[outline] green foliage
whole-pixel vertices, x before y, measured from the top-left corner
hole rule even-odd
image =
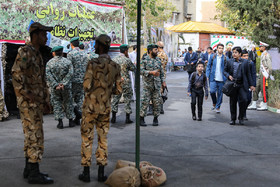
[[[272,107],[274,107],[280,109],[280,77],[280,70],[276,70],[272,72],[272,76],[273,75],[275,80],[268,80],[268,105]]]
[[[280,47],[280,0],[217,0],[216,6],[220,14],[215,17],[227,22],[229,26],[229,28],[235,30],[239,34],[244,35],[251,36],[252,40],[256,42],[263,41],[275,47]]]
[[[148,28],[157,24],[160,22],[161,24],[165,21],[172,16],[172,12],[175,10],[175,6],[172,4],[170,0],[142,0],[142,15],[144,10],[145,12],[146,10],[146,18],[147,26]],[[127,21],[130,22],[134,23],[134,25],[136,25],[137,13],[137,0],[125,0],[125,12],[128,19]],[[116,0],[121,2],[124,0]],[[164,25],[159,25],[159,26],[163,26]]]

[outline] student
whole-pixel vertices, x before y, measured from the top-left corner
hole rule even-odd
[[[189,80],[188,91],[188,95],[191,96],[191,100],[192,118],[194,120],[196,120],[196,114],[195,109],[196,105],[196,101],[197,99],[198,109],[198,121],[201,121],[202,119],[202,109],[204,93],[204,89],[205,91],[205,98],[207,101],[208,97],[208,89],[207,78],[204,72],[204,65],[202,62],[198,62],[196,66],[196,72],[192,73]]]
[[[224,74],[228,80],[234,81],[236,85],[234,90],[230,97],[230,106],[231,120],[229,124],[231,125],[235,125],[235,123],[237,115],[237,102],[239,99],[239,114],[238,118],[239,122],[239,125],[244,125],[244,114],[246,109],[247,103],[247,90],[250,88],[253,92],[255,89],[254,85],[253,87],[253,82],[250,70],[248,61],[241,58],[241,54],[242,50],[241,47],[234,47],[232,51],[233,51],[233,58],[229,60],[229,61],[226,65],[224,70]]]
[[[249,60],[249,55],[247,50],[242,50],[242,54],[241,58],[247,60],[248,60],[249,64],[249,67],[253,82],[253,86],[256,87],[256,66],[254,62],[250,59]],[[248,120],[246,113],[246,111],[251,102],[252,98],[252,91],[250,90],[248,90],[247,95],[247,99],[248,99],[247,103],[246,108],[243,119],[246,120]]]

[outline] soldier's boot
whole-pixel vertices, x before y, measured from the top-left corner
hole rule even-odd
[[[130,118],[130,114],[128,113],[126,113],[126,119],[125,123],[128,124],[133,123],[133,122]]]
[[[107,176],[105,175],[104,174],[104,166],[100,165],[99,164],[98,173],[98,180],[99,182],[103,182],[107,180]]]
[[[140,116],[140,126],[147,126],[144,120],[144,119],[145,118]]]
[[[75,117],[74,121],[77,126],[80,126],[80,120],[82,117],[81,111],[80,113],[78,109],[77,107],[78,106],[74,107],[74,112],[76,117]]]
[[[150,115],[153,115],[153,105],[151,104],[149,104],[149,109],[147,113],[148,117]]]
[[[116,123],[116,112],[112,112],[111,124],[112,123]]]
[[[23,176],[25,179],[28,178],[30,171],[30,164],[28,163],[28,159],[26,156],[25,166],[23,174]],[[40,174],[45,176],[48,177],[48,174],[39,172]]]
[[[63,123],[62,119],[57,120],[59,121],[58,125],[57,126],[58,129],[63,129]]]
[[[31,184],[52,184],[54,183],[53,179],[52,179],[49,177],[45,176],[41,174],[40,175],[39,168],[39,164],[37,163],[29,163],[30,167],[30,171],[28,177],[28,183]]]
[[[163,104],[161,104],[161,109],[160,114],[164,114]]]
[[[75,123],[74,120],[70,119],[69,120],[69,127],[75,127]]]
[[[90,182],[90,171],[89,166],[85,166],[87,167],[84,167],[83,173],[79,175],[79,180],[83,181],[84,182]]]
[[[252,101],[251,105],[248,107],[248,110],[256,110],[257,108],[257,101]]]
[[[265,111],[269,108],[267,108],[267,103],[264,103],[264,101],[258,109],[257,107],[257,111]]]
[[[158,126],[159,125],[158,118],[159,117],[154,117],[153,122],[153,126]]]

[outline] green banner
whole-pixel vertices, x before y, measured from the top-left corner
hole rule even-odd
[[[74,37],[79,36],[81,41],[90,41],[100,34],[108,34],[111,38],[114,44],[121,44],[122,38],[123,8],[120,6],[109,5],[105,4],[95,3],[83,0],[1,0],[0,9],[0,42],[7,41],[9,42],[26,40],[29,36],[28,29],[29,25],[33,22],[40,22],[41,24],[54,27],[54,29],[51,33],[52,35],[61,39],[62,40],[69,40]]]

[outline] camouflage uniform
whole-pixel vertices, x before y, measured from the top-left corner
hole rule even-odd
[[[73,75],[73,67],[71,62],[67,59],[63,57],[57,56],[53,58],[47,63],[46,68],[46,77],[48,82],[51,89],[51,100],[54,112],[55,120],[63,119],[64,117],[64,111],[65,109],[66,117],[69,119],[74,119],[75,117],[73,105],[72,94],[71,83],[71,79]],[[56,88],[59,84],[63,84],[64,85],[64,89],[56,90]]]
[[[257,101],[258,100],[258,96],[259,92],[261,92],[263,97],[263,75],[261,71],[262,70],[260,70],[255,91],[253,93],[253,101]],[[268,69],[269,72],[267,73],[271,74],[272,68],[271,56],[270,55],[267,51],[264,51],[261,56],[261,64],[263,64],[263,66],[267,69]],[[266,97],[268,97],[268,96],[266,91]],[[267,91],[267,89],[265,90]]]
[[[67,58],[69,60],[72,62],[74,73],[73,72],[72,83],[72,97],[74,101],[74,105],[78,108],[79,112],[81,112],[81,107],[83,103],[84,92],[83,89],[83,80],[85,73],[88,60],[88,57],[86,53],[82,51],[80,51],[79,47],[75,47],[73,50],[68,53]]]
[[[99,55],[94,52],[89,52],[91,53],[87,54],[88,60],[90,60],[94,58],[98,58]]]
[[[85,97],[83,105],[82,121],[81,128],[82,143],[81,150],[81,157],[82,155],[81,164],[83,166],[90,166],[91,164],[93,138],[94,134],[94,125],[96,129],[98,136],[98,146],[96,152],[96,160],[98,165],[107,165],[107,135],[109,128],[109,121],[111,109],[111,94],[121,94],[121,82],[120,67],[118,64],[111,60],[110,56],[106,54],[102,54],[97,58],[91,59],[88,64],[85,75],[83,84],[85,93]]]
[[[121,54],[113,59],[113,61],[118,63],[121,67],[121,76],[123,80],[122,85],[122,91],[124,99],[125,107],[125,111],[127,114],[131,114],[132,112],[131,105],[130,107],[131,100],[133,93],[130,75],[129,72],[130,71],[135,71],[135,67],[131,60],[128,58],[122,53]],[[117,95],[115,95],[113,96],[112,105],[112,111],[117,113],[118,111],[118,104],[120,100],[121,96],[121,94]]]
[[[4,96],[3,98],[1,87],[0,89],[0,121],[2,121],[7,118],[9,117],[9,115],[8,111],[6,111],[5,107]]]
[[[166,72],[167,72],[166,68],[168,61],[168,57],[164,51],[160,52],[158,52],[158,58],[162,59],[161,60],[162,66],[162,68],[164,72],[164,79],[166,79]]]
[[[29,158],[28,162],[35,163],[40,162],[43,154],[44,146],[44,137],[42,123],[43,125],[43,110],[44,106],[47,102],[46,99],[48,96],[48,90],[45,78],[44,66],[42,57],[39,51],[34,48],[30,42],[26,46],[19,48],[17,57],[14,64],[12,68],[12,80],[16,96],[17,96],[17,102],[23,126],[23,130],[25,138],[24,141],[24,151],[25,157]],[[35,101],[30,101],[29,97],[32,93]]]
[[[161,101],[160,92],[162,85],[163,82],[165,82],[164,76],[164,72],[161,64],[161,60],[157,57],[155,59],[150,57],[148,54],[141,62],[140,66],[141,64],[140,72],[143,77],[143,92],[141,98],[141,105],[140,114],[141,118],[146,116],[147,108],[149,104],[149,101],[152,100],[153,106],[153,111],[154,117],[158,117],[160,114]],[[155,70],[160,70],[160,76],[157,77],[149,74],[150,71],[154,71]]]

